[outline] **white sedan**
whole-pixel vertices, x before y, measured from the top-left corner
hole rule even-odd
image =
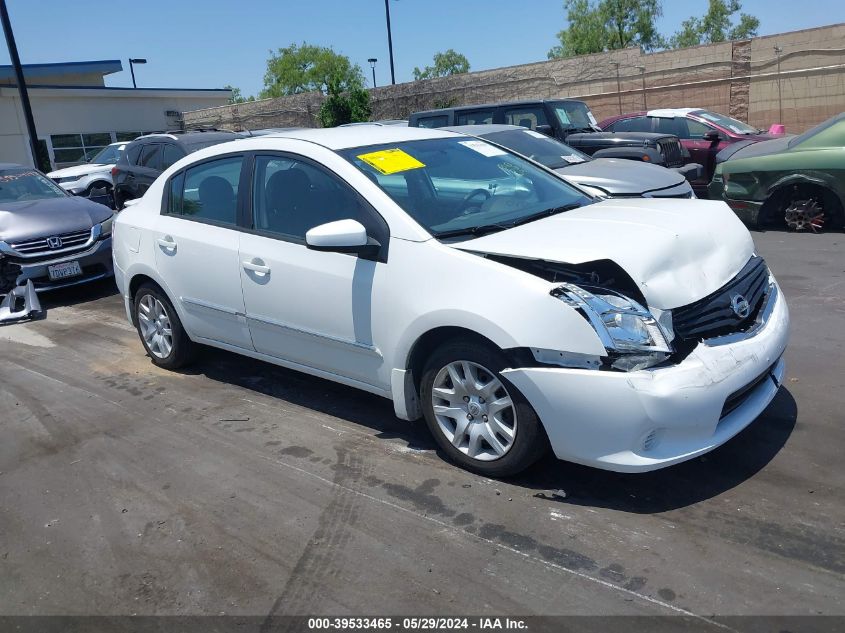
[[[189,361],[198,343],[214,346],[353,386],[391,399],[399,419],[423,418],[446,455],[469,470],[492,476],[510,475],[527,467],[550,447],[558,458],[616,471],[649,471],[689,459],[718,447],[754,420],[770,402],[781,384],[788,327],[787,306],[764,261],[756,255],[750,234],[723,202],[646,199],[597,201],[542,167],[487,142],[444,131],[388,126],[359,126],[336,129],[298,130],[226,143],[193,153],[164,172],[139,202],[120,213],[114,225],[115,274],[129,316],[154,364],[173,369]]]

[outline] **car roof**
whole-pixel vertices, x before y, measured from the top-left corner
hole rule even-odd
[[[503,124],[477,124],[475,125],[445,126],[437,129],[476,136],[498,132],[518,130],[522,130],[531,131],[527,128],[522,126]]]
[[[241,134],[234,132],[217,130],[213,131],[206,131],[190,130],[185,132],[169,132],[153,133],[137,137],[132,142],[134,143],[139,141],[152,140],[168,139],[184,143],[189,145],[200,140],[204,142],[209,141],[215,141],[224,142],[235,138],[239,138]]]
[[[539,99],[512,101],[508,101],[496,103],[491,103],[464,105],[415,112],[411,116],[428,115],[438,113],[444,113],[450,111],[456,111],[468,109],[478,109],[506,107],[534,105],[539,103],[556,102],[575,102],[584,103],[583,100],[570,98],[552,98],[548,99]]]
[[[650,117],[665,118],[685,117],[688,114],[701,110],[703,108],[665,108],[661,109],[655,109],[647,111],[646,115]]]
[[[457,134],[436,129],[416,128],[393,125],[386,126],[356,126],[329,128],[316,128],[292,130],[239,140],[237,144],[263,142],[277,138],[296,139],[311,142],[325,147],[332,150],[340,150],[355,147],[419,140],[453,137]]]

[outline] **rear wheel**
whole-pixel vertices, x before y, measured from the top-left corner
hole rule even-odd
[[[189,363],[194,358],[196,346],[187,335],[176,312],[168,298],[158,287],[151,284],[143,284],[135,295],[134,304],[136,327],[142,342],[153,363],[165,369],[176,369]]]
[[[427,361],[421,380],[421,400],[427,425],[438,444],[450,459],[468,470],[489,476],[508,476],[524,470],[543,455],[549,445],[542,426],[533,409],[518,390],[500,374],[508,364],[502,352],[483,343],[451,341],[438,348]]]

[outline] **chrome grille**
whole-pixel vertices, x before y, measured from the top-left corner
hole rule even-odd
[[[664,157],[667,166],[672,167],[683,166],[683,153],[681,147],[680,141],[676,139],[667,139],[658,140],[658,145]]]
[[[48,255],[55,252],[64,252],[85,246],[91,238],[92,233],[91,229],[81,231],[77,231],[13,243],[9,245],[13,250],[22,255],[28,257],[40,255]],[[56,247],[51,247],[49,241],[58,238],[61,240],[61,245]]]
[[[683,307],[672,310],[672,323],[676,335],[683,339],[703,339],[741,331],[753,325],[760,309],[764,302],[769,286],[769,271],[763,258],[754,256],[730,282],[714,293],[698,301]],[[748,301],[749,311],[745,317],[737,316],[732,307],[732,301],[739,294]]]

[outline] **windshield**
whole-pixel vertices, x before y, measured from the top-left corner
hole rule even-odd
[[[761,131],[751,126],[736,119],[720,114],[708,111],[695,111],[694,115],[711,122],[723,128],[731,130],[737,134],[748,135],[761,133]]]
[[[66,193],[47,178],[36,171],[24,168],[0,170],[0,203],[17,202],[66,197]]]
[[[91,158],[90,163],[95,164],[114,164],[118,162],[120,155],[123,151],[122,146],[114,145],[104,147],[101,151]]]
[[[436,237],[445,239],[496,231],[542,216],[591,203],[591,199],[569,184],[520,157],[481,140],[463,137],[421,140],[347,149],[339,152],[378,185],[406,212]]]
[[[557,169],[592,160],[589,156],[561,142],[533,130],[524,129],[522,130],[508,130],[483,134],[482,137],[538,162],[551,169]]]
[[[585,103],[578,101],[553,102],[552,107],[559,122],[562,127],[570,131],[574,129],[579,130],[593,131],[598,129],[596,120],[592,113]]]

